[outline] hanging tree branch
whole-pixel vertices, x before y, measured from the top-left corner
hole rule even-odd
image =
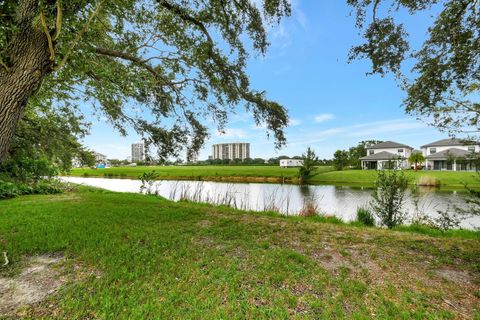
[[[42,0],[40,3],[40,20],[43,31],[45,34],[47,38],[49,50],[50,50],[50,60],[53,61],[54,61],[55,57],[55,54],[53,45],[52,38],[48,29],[48,26],[47,26],[45,17],[44,12],[44,5]]]
[[[4,66],[4,69],[8,72],[9,71],[9,67],[0,59],[0,64],[3,68]]]
[[[204,23],[198,19],[190,15],[186,10],[179,6],[171,3],[166,0],[158,0],[158,4],[162,7],[180,18],[186,22],[194,26],[205,36],[208,46],[208,55],[220,70],[227,80],[230,80],[233,87],[241,98],[250,103],[257,105],[259,108],[257,115],[261,114],[265,117],[271,119],[273,114],[280,110],[281,106],[276,103],[273,103],[265,101],[262,96],[263,93],[256,93],[251,91],[247,88],[241,88],[237,82],[237,78],[215,51],[215,43]],[[288,123],[288,117],[281,119],[279,117],[278,122],[274,125],[269,125],[269,129],[274,131],[278,140],[276,144],[278,147],[285,143],[285,139],[282,130],[279,128]]]
[[[84,25],[82,29],[77,35],[74,40],[71,44],[66,53],[59,64],[54,68],[54,72],[59,70],[64,66],[71,54],[73,50],[76,46],[85,33],[88,31],[90,25],[93,20],[99,13],[103,4],[104,0],[103,0],[99,2],[97,6],[91,14],[87,21]]]
[[[55,31],[52,37],[52,40],[55,41],[57,40],[60,34],[62,26],[63,19],[63,15],[62,4],[61,0],[58,0],[56,3],[57,11],[56,22]]]

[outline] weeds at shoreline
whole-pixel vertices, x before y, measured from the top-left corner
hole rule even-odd
[[[375,219],[373,214],[369,209],[367,206],[362,206],[357,208],[356,215],[356,221],[366,226],[375,226]]]
[[[440,180],[438,178],[431,176],[427,175],[423,175],[419,177],[417,182],[417,186],[436,187],[440,186],[441,184]]]

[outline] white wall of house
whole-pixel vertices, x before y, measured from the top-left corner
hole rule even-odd
[[[408,148],[385,148],[383,149],[367,149],[367,156],[372,154],[376,154],[382,152],[388,152],[394,154],[396,154],[402,157],[408,158],[411,154],[412,153],[412,149]],[[401,152],[398,150],[402,150]],[[370,152],[373,151],[373,153]]]
[[[471,150],[469,148],[475,148],[474,152],[480,152],[480,146],[478,145],[474,146],[460,145],[456,145],[454,146],[444,146],[426,147],[422,147],[422,152],[425,157],[435,153],[437,153],[453,148],[461,149],[467,151]],[[436,149],[434,153],[432,153],[432,149]]]
[[[280,167],[284,168],[289,167],[300,167],[302,166],[304,162],[303,160],[293,159],[281,159],[280,162]]]

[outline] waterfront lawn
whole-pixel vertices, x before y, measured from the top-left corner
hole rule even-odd
[[[160,176],[160,178],[190,178],[195,180],[201,177],[261,177],[274,178],[285,177],[289,178],[296,177],[298,173],[298,168],[281,168],[278,166],[261,166],[221,165],[208,165],[203,166],[149,166],[127,167],[114,167],[103,169],[80,168],[71,170],[70,175],[79,176],[88,176],[95,177],[114,176],[121,177],[136,178],[144,172],[155,170]],[[331,171],[333,167],[326,166],[318,168],[319,172]]]
[[[22,259],[35,254],[60,253],[67,259],[65,272],[88,270],[77,282],[69,283],[46,301],[21,310],[21,316],[28,318],[105,319],[214,319],[330,318],[367,319],[474,318],[480,316],[480,237],[474,232],[446,233],[436,237],[409,232],[403,232],[319,222],[327,218],[282,217],[275,214],[259,214],[201,204],[171,202],[154,196],[110,192],[97,189],[78,187],[78,191],[57,195],[20,197],[0,202],[0,251],[7,251],[11,261],[8,267],[0,267],[0,277],[19,273]]]
[[[420,171],[406,170],[405,173],[411,184],[415,184],[421,176],[427,176],[434,177],[440,181],[440,186],[443,187],[463,189],[465,183],[474,188],[480,188],[480,180],[477,179],[478,175],[474,172],[429,171]],[[376,176],[376,172],[373,170],[346,170],[342,171],[334,171],[321,173],[313,178],[311,182],[318,183],[335,184],[346,185],[373,186]]]

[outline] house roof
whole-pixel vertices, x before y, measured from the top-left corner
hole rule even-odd
[[[444,139],[440,140],[421,146],[421,148],[429,147],[444,146],[456,146],[473,145],[478,144],[473,141],[466,140],[462,139],[452,138],[448,138],[450,139]]]
[[[471,154],[471,152],[462,149],[456,148],[450,148],[443,151],[426,156],[426,159],[432,160],[437,159],[447,159],[450,157],[465,157]]]
[[[395,148],[406,148],[413,149],[413,148],[407,145],[391,141],[385,141],[369,147],[366,148],[369,149],[378,149]]]
[[[361,157],[360,160],[372,161],[379,160],[386,160],[403,159],[403,157],[402,157],[397,154],[390,153],[390,152],[383,151],[372,155],[364,156],[366,157]]]

